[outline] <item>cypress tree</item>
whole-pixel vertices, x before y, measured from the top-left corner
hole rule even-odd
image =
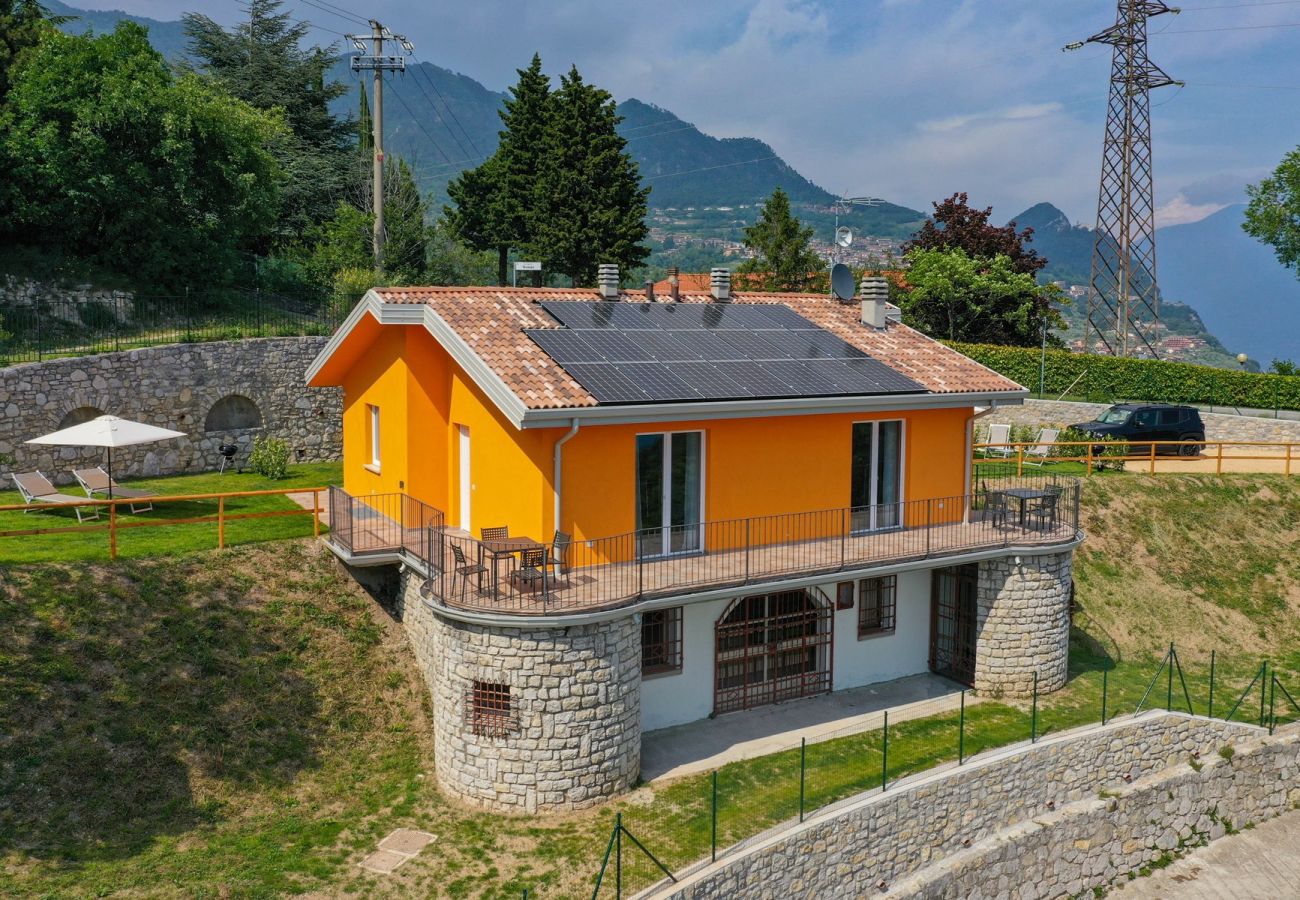
[[[650,250],[641,243],[647,235],[645,219],[649,189],[641,186],[638,167],[625,150],[626,142],[615,130],[621,119],[610,93],[585,82],[574,66],[552,96],[552,112],[544,138],[545,164],[537,185],[538,204],[533,246],[541,253],[547,270],[568,274],[575,284],[593,284],[599,263],[614,262],[624,271],[643,265]]]

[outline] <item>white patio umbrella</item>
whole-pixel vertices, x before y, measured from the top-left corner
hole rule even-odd
[[[103,415],[92,420],[26,441],[30,444],[72,446],[91,446],[108,448],[109,499],[112,499],[112,450],[117,447],[123,447],[186,436],[185,433],[120,418],[110,415]]]

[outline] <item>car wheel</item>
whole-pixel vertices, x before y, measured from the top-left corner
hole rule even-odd
[[[1198,442],[1205,440],[1195,435],[1185,435],[1180,439],[1186,442],[1180,445],[1178,449],[1179,455],[1183,457],[1190,458],[1200,455],[1201,448]]]

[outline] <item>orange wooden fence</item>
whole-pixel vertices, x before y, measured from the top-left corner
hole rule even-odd
[[[1059,441],[1047,443],[1030,441],[993,444],[979,443],[974,445],[974,465],[1015,464],[1018,476],[1027,467],[1037,467],[1040,463],[1079,462],[1086,463],[1086,474],[1090,475],[1098,463],[1119,461],[1147,463],[1150,473],[1156,473],[1156,461],[1176,459],[1187,461],[1215,462],[1215,473],[1223,474],[1223,462],[1244,461],[1267,461],[1280,464],[1285,475],[1291,475],[1300,463],[1300,443],[1279,441],[1121,441],[1107,442]],[[1096,447],[1127,448],[1125,454],[1093,453]],[[1225,448],[1247,448],[1242,453],[1225,453]],[[1274,448],[1276,452],[1265,454],[1259,448]],[[1071,452],[1062,453],[1061,448],[1076,448]],[[1194,448],[1196,452],[1190,455],[1184,452]],[[1207,455],[1212,446],[1216,452]]]
[[[225,524],[231,521],[305,515],[312,515],[314,537],[320,535],[321,494],[329,489],[325,487],[299,487],[237,492],[160,496],[147,498],[89,499],[83,502],[63,504],[20,504],[0,505],[0,512],[9,511],[47,512],[59,509],[71,509],[92,507],[108,509],[108,523],[0,531],[0,538],[74,532],[108,531],[110,558],[117,558],[117,534],[123,529],[209,523],[217,523],[218,548],[225,548]],[[163,504],[171,502],[210,501],[217,501],[216,514],[181,518],[120,521],[118,507],[124,505]],[[301,508],[241,513],[227,513],[224,508],[227,500],[241,498],[309,493],[313,496],[311,508]]]

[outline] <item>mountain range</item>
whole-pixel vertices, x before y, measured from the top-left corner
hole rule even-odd
[[[795,170],[769,145],[754,138],[715,138],[653,103],[631,98],[619,102],[620,129],[651,191],[652,218],[668,219],[697,236],[735,240],[757,214],[758,204],[778,185],[791,196],[796,214],[827,236],[836,220],[832,205],[836,197]],[[1157,230],[1159,271],[1167,318],[1175,333],[1202,333],[1208,327],[1233,354],[1242,350],[1265,362],[1273,358],[1300,359],[1300,282],[1240,229],[1243,206],[1231,206],[1201,221]],[[409,61],[406,72],[386,80],[386,148],[408,159],[437,207],[445,200],[445,186],[459,171],[478,164],[495,150],[500,124],[497,112],[505,95],[471,78],[424,61]],[[1087,284],[1093,240],[1092,229],[1074,224],[1051,203],[1040,203],[1015,217],[1018,226],[1034,228],[1033,246],[1050,261],[1043,276],[1073,284]],[[84,11],[54,0],[44,3],[53,13],[77,17],[62,27],[72,32],[111,30],[119,19],[128,18],[147,26],[153,46],[171,59],[184,59],[186,40],[181,22],[152,20],[115,11]],[[859,234],[899,241],[911,234],[927,214],[888,202],[851,208],[837,219]],[[340,57],[331,74],[353,88],[336,101],[338,114],[355,115],[361,89],[346,57]]]

